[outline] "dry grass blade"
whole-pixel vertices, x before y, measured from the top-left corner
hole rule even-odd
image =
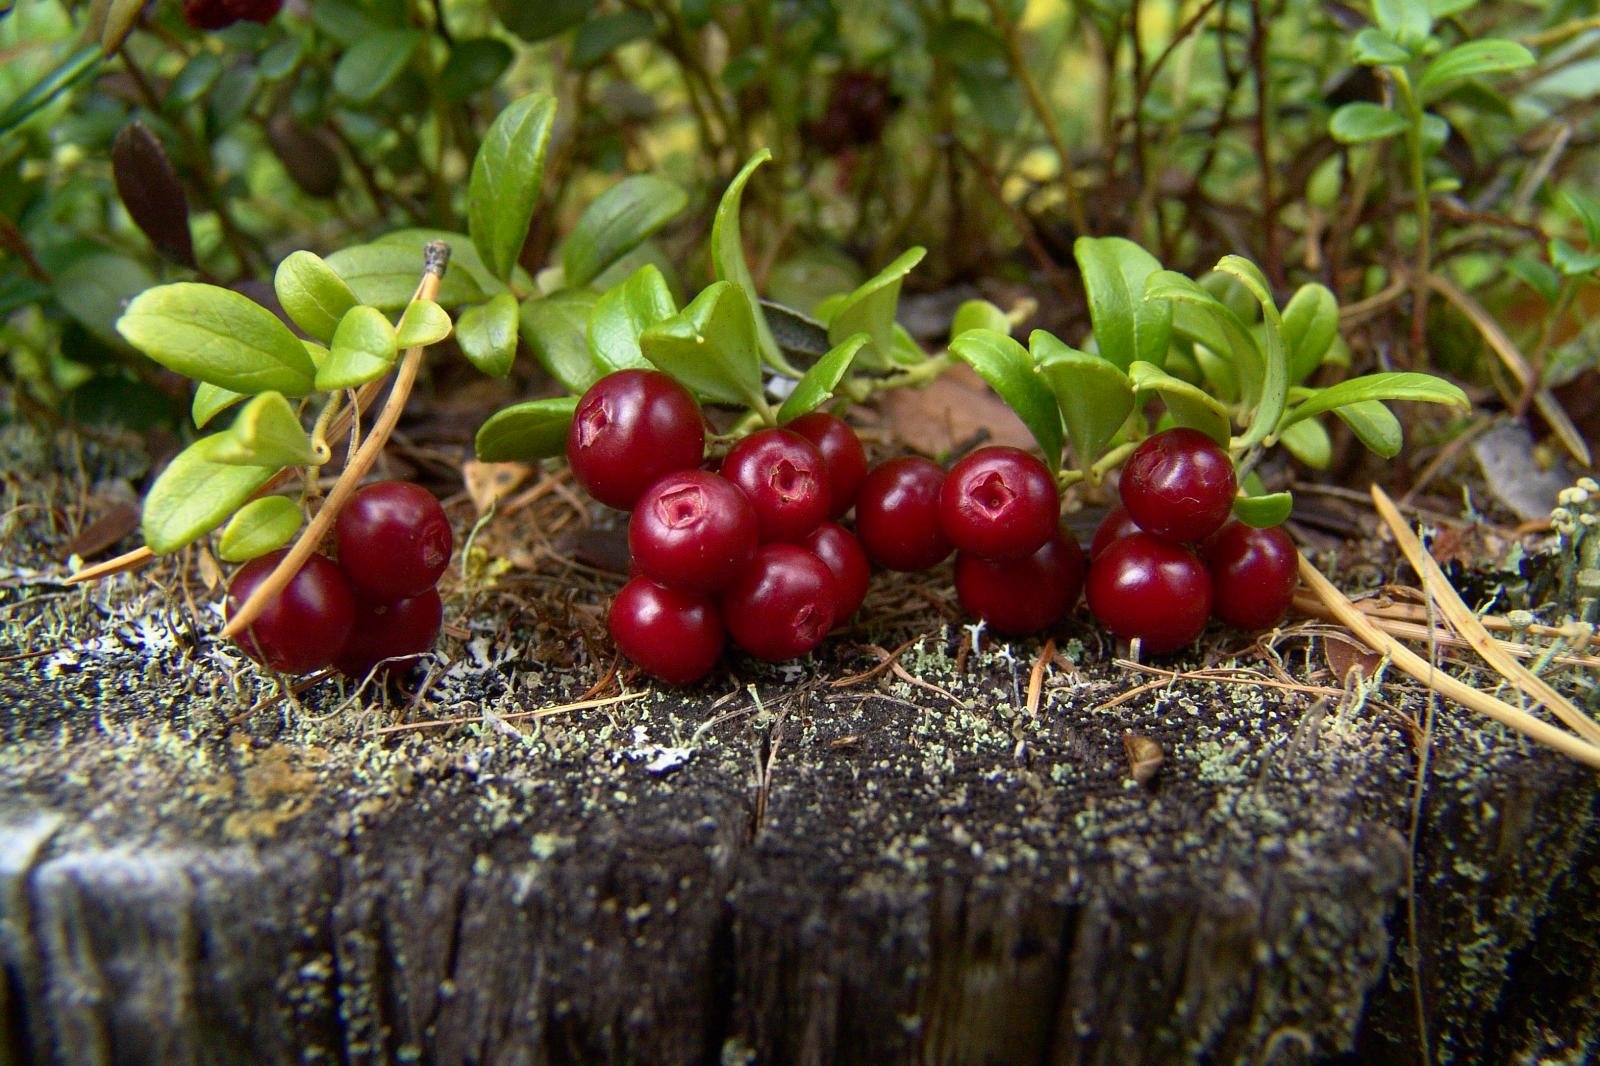
[[[541,719],[568,712],[604,707],[639,698],[647,692],[636,691],[605,698],[584,700],[527,711],[520,711],[498,715],[500,721],[511,721],[531,718]],[[487,723],[488,719],[481,716],[465,716],[457,718],[431,720],[393,725],[372,730],[373,737],[435,728]]]
[[[127,553],[77,571],[67,577],[64,583],[69,585],[96,580],[119,573],[139,568],[153,560],[156,556],[148,547],[142,546]]]
[[[1492,667],[1522,691],[1545,706],[1566,725],[1592,744],[1600,744],[1600,726],[1542,679],[1524,667],[1503,650],[1453,588],[1441,569],[1403,519],[1389,496],[1375,483],[1370,491],[1379,514],[1390,528],[1407,559],[1422,578],[1425,590],[1432,596],[1452,628]]]

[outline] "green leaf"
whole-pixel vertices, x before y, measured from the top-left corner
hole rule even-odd
[[[320,461],[308,435],[288,401],[278,392],[266,392],[251,398],[239,412],[230,428],[221,434],[210,452],[211,462],[229,465],[278,468],[293,465],[316,465]]]
[[[167,110],[185,107],[199,100],[212,89],[223,72],[224,68],[222,61],[215,52],[199,51],[189,60],[172,80],[163,102]]]
[[[1242,439],[1244,447],[1257,443],[1273,433],[1284,410],[1288,386],[1289,371],[1282,320],[1270,291],[1270,286],[1262,272],[1252,262],[1237,255],[1227,255],[1217,263],[1216,270],[1237,279],[1260,303],[1263,316],[1263,327],[1259,335],[1263,362],[1263,375],[1259,393],[1247,396],[1250,422]]]
[[[646,174],[627,177],[600,195],[584,212],[562,249],[562,262],[567,284],[574,286],[586,285],[612,262],[653,235],[687,206],[687,194],[679,184],[655,175]]]
[[[1282,314],[1282,329],[1289,362],[1289,382],[1296,385],[1305,379],[1320,365],[1338,334],[1339,311],[1335,295],[1322,284],[1310,283],[1301,287],[1285,307]]]
[[[452,326],[448,313],[435,301],[417,298],[408,305],[395,329],[397,348],[427,347],[441,342],[451,334]],[[510,293],[501,293],[501,297],[509,297]],[[512,296],[511,301],[514,308],[515,300]]]
[[[344,279],[361,303],[373,306],[387,313],[396,313],[407,307],[416,292],[423,271],[422,236],[428,231],[409,231],[389,235],[375,242],[344,248],[328,256],[325,261]],[[451,243],[452,258],[435,300],[445,308],[487,300],[487,293],[471,268],[470,241],[458,234]]]
[[[56,97],[98,67],[103,57],[102,49],[96,44],[88,44],[66,55],[60,63],[12,101],[0,114],[0,136],[7,133],[53,101]]]
[[[61,307],[94,336],[110,343],[119,343],[117,323],[127,301],[156,284],[156,278],[143,264],[123,256],[106,253],[96,253],[79,258],[57,273],[54,282],[54,294]]]
[[[244,394],[234,392],[206,382],[200,382],[197,387],[191,404],[191,416],[196,428],[203,428],[216,414],[247,398]]]
[[[976,299],[963,302],[957,309],[953,317],[950,333],[951,340],[970,329],[984,328],[1008,335],[1012,332],[1010,319],[1002,309],[987,300]]]
[[[1373,0],[1374,17],[1379,28],[1402,44],[1410,45],[1422,42],[1429,34],[1432,28],[1432,14],[1427,0]]]
[[[1315,470],[1325,470],[1332,460],[1332,442],[1326,430],[1320,422],[1314,419],[1307,419],[1288,427],[1280,437],[1280,442],[1299,461]]]
[[[150,288],[133,300],[117,323],[117,330],[130,344],[170,370],[241,393],[275,391],[290,395],[304,395],[313,389],[315,369],[300,340],[274,314],[242,294],[208,284],[182,282]]]
[[[1279,432],[1304,419],[1357,402],[1379,400],[1401,400],[1436,403],[1470,408],[1470,404],[1465,394],[1459,387],[1431,375],[1413,372],[1383,372],[1353,378],[1319,390],[1285,414],[1279,425]]]
[[[794,372],[784,358],[770,326],[761,308],[760,299],[746,260],[742,240],[740,213],[743,192],[755,170],[773,157],[769,149],[761,149],[750,158],[732,180],[720,199],[713,218],[711,237],[711,255],[714,278],[734,283],[742,290],[755,312],[755,330],[762,362],[788,374]]]
[[[1403,431],[1399,420],[1382,402],[1370,400],[1346,404],[1334,409],[1333,413],[1348,425],[1356,437],[1365,447],[1384,458],[1392,458],[1399,454],[1403,443]]]
[[[780,408],[777,418],[780,424],[789,422],[815,409],[827,401],[848,370],[851,363],[861,349],[871,339],[864,333],[857,333],[823,355],[803,376]]]
[[[1193,428],[1204,433],[1226,449],[1229,442],[1229,423],[1227,413],[1221,404],[1203,390],[1168,374],[1153,364],[1136,360],[1128,369],[1128,378],[1136,394],[1155,392],[1160,393],[1169,414],[1177,425]]]
[[[1563,275],[1569,277],[1579,277],[1591,273],[1600,268],[1600,250],[1580,251],[1561,238],[1552,238],[1548,245],[1548,253],[1555,268]]]
[[[468,227],[472,240],[496,278],[509,281],[527,235],[530,220],[537,201],[556,108],[556,100],[548,93],[536,92],[519,98],[501,111],[488,130],[475,157],[468,185]]]
[[[350,47],[338,60],[333,71],[332,85],[336,93],[357,104],[370,102],[389,86],[410,61],[422,39],[420,32],[407,29],[383,29],[363,38]]]
[[[491,5],[496,15],[507,30],[529,42],[537,42],[557,35],[581,23],[592,8],[592,0],[538,0],[530,3],[526,0],[491,0]]]
[[[1238,390],[1247,409],[1255,405],[1261,396],[1266,376],[1266,359],[1255,334],[1234,311],[1203,287],[1181,274],[1170,271],[1162,271],[1151,276],[1146,286],[1146,300],[1174,301],[1182,310],[1175,313],[1174,326],[1180,336],[1203,345],[1216,355],[1229,360],[1238,380]]]
[[[847,296],[828,319],[828,335],[831,343],[837,344],[857,332],[867,332],[872,342],[857,356],[863,365],[877,369],[885,369],[905,360],[896,356],[894,329],[900,292],[905,275],[925,257],[926,249],[914,246]]]
[[[588,319],[587,340],[594,362],[602,374],[626,368],[647,368],[651,365],[640,350],[639,339],[644,330],[673,316],[678,310],[662,272],[652,264],[645,264],[620,284],[600,296]]]
[[[393,366],[399,352],[395,329],[382,312],[373,307],[361,305],[353,308],[341,319],[333,337],[328,357],[316,373],[316,385],[319,390],[332,390],[357,387],[384,376]]]
[[[1411,52],[1381,30],[1369,27],[1358,32],[1352,43],[1352,59],[1357,63],[1365,65],[1403,65],[1412,58]]]
[[[505,377],[511,368],[517,349],[519,317],[519,304],[512,292],[498,294],[485,304],[469,306],[460,313],[457,328],[457,340],[466,358],[480,371],[492,377]]]
[[[503,41],[489,36],[456,41],[439,76],[439,93],[444,99],[453,103],[463,102],[474,94],[494,85],[516,57],[511,47]]]
[[[764,318],[779,346],[785,353],[803,356],[809,359],[819,358],[831,349],[828,339],[826,326],[819,321],[793,308],[764,299],[760,304],[762,313],[757,320]]]
[[[360,302],[345,280],[320,257],[308,251],[295,251],[280,262],[274,277],[274,288],[279,301],[290,318],[307,335],[325,342],[331,339],[344,314]]]
[[[239,509],[225,527],[218,543],[218,557],[228,563],[243,563],[262,556],[288,544],[302,524],[303,516],[299,507],[294,501],[282,496],[266,496],[249,502]]]
[[[1240,385],[1236,366],[1231,357],[1219,355],[1206,344],[1194,343],[1192,349],[1195,365],[1200,371],[1200,377],[1191,378],[1179,373],[1174,364],[1178,361],[1170,351],[1167,366],[1168,371],[1192,383],[1205,386],[1220,400],[1226,404],[1237,403],[1240,397]],[[1198,316],[1203,314],[1191,306],[1175,303],[1175,329],[1177,329],[1177,319],[1186,313]]]
[[[143,506],[142,533],[147,547],[157,554],[167,554],[190,544],[221,524],[278,472],[278,466],[251,467],[218,462],[212,456],[218,447],[229,445],[229,434],[221,433],[197,440],[172,460],[147,493]]]
[[[625,44],[653,36],[656,30],[654,17],[648,12],[635,9],[627,9],[619,12],[592,16],[580,26],[569,54],[569,62],[573,68],[581,70],[594,66]]]
[[[1356,144],[1386,139],[1404,133],[1407,121],[1399,113],[1370,102],[1357,101],[1342,105],[1330,116],[1329,133],[1334,139],[1345,144]]]
[[[1030,336],[1030,349],[1040,373],[1053,391],[1079,468],[1087,470],[1126,421],[1134,406],[1134,392],[1126,374],[1114,364],[1098,355],[1074,349],[1043,330],[1035,330]]]
[[[1293,508],[1293,499],[1291,493],[1283,491],[1270,494],[1255,496],[1237,496],[1233,503],[1233,515],[1245,524],[1257,528],[1268,528],[1280,525],[1289,518]]]
[[[588,289],[563,289],[548,296],[524,301],[519,312],[520,333],[539,362],[551,376],[571,393],[580,395],[601,376],[590,353],[587,337],[587,325],[599,295]]]
[[[1505,39],[1481,39],[1466,42],[1451,48],[1433,59],[1424,69],[1416,84],[1416,93],[1424,105],[1437,99],[1456,83],[1472,78],[1526,68],[1536,62],[1532,53],[1522,45]]]
[[[1600,200],[1588,194],[1573,188],[1564,189],[1561,195],[1564,202],[1579,220],[1590,246],[1596,248],[1600,248]]]
[[[1097,238],[1081,237],[1074,242],[1074,254],[1083,277],[1098,353],[1125,371],[1135,359],[1162,367],[1171,333],[1172,308],[1164,302],[1145,300],[1147,280],[1162,269],[1155,257],[1131,241],[1116,237]]]
[[[577,395],[523,402],[501,410],[488,418],[476,434],[475,447],[477,458],[487,462],[529,461],[564,454],[568,432],[578,400]]]
[[[1040,446],[1045,462],[1053,472],[1060,468],[1063,444],[1062,415],[1051,387],[1035,370],[1033,356],[1016,341],[1005,334],[991,329],[981,328],[966,331],[951,341],[949,348],[951,354],[971,366],[1017,415]]]
[[[731,282],[719,281],[704,289],[683,311],[641,333],[640,350],[651,363],[706,399],[722,403],[746,405],[760,412],[766,408],[763,392],[761,364],[753,330],[754,319],[743,291]]]
[[[1505,269],[1531,288],[1535,293],[1548,303],[1553,303],[1558,297],[1562,275],[1549,265],[1531,255],[1521,254],[1504,261]]]

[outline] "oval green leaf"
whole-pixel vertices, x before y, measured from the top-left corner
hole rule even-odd
[[[557,101],[547,93],[537,92],[521,97],[503,109],[491,125],[475,157],[468,184],[468,227],[472,240],[496,278],[506,281],[511,277],[527,235],[530,220],[538,198]]]
[[[964,301],[957,309],[952,319],[950,338],[953,339],[970,329],[983,328],[1007,335],[1011,333],[1011,322],[1005,311],[989,301],[980,299]]]
[[[478,459],[488,462],[526,462],[564,454],[567,435],[578,399],[576,395],[523,402],[506,408],[491,416],[479,429],[474,442]]]
[[[1234,311],[1205,288],[1178,272],[1162,271],[1151,276],[1146,286],[1146,299],[1150,301],[1173,301],[1181,308],[1174,311],[1174,327],[1179,336],[1205,346],[1215,355],[1229,359],[1238,380],[1238,392],[1247,408],[1255,405],[1262,393],[1266,374],[1266,359],[1256,335]]]
[[[452,327],[448,313],[433,300],[419,299],[409,303],[395,329],[397,347],[401,349],[430,346],[439,343],[450,335]],[[510,296],[508,292],[500,296]],[[513,307],[516,301],[512,298]]]
[[[562,264],[567,283],[572,286],[585,286],[614,261],[649,238],[685,209],[688,203],[686,190],[674,182],[656,175],[645,174],[627,177],[600,195],[585,211],[562,248]]]
[[[508,292],[493,297],[487,304],[469,306],[460,315],[457,327],[457,340],[466,358],[480,371],[492,377],[503,377],[508,374],[514,360],[518,339],[519,305],[514,295]]]
[[[1095,238],[1081,237],[1074,242],[1074,254],[1083,277],[1098,353],[1124,371],[1137,359],[1159,367],[1163,366],[1171,332],[1172,311],[1168,303],[1145,299],[1147,280],[1162,269],[1155,257],[1131,241],[1118,237]]]
[[[1457,83],[1468,79],[1526,68],[1535,62],[1534,56],[1524,45],[1508,40],[1491,38],[1468,41],[1449,49],[1429,62],[1417,82],[1416,93],[1424,105],[1436,100]]]
[[[1278,431],[1307,418],[1357,402],[1397,400],[1437,403],[1468,408],[1470,403],[1465,393],[1457,386],[1431,375],[1414,372],[1384,372],[1353,378],[1322,389],[1286,413],[1281,420]]]
[[[362,38],[350,47],[335,64],[332,81],[335,92],[354,103],[366,103],[377,97],[399,74],[409,62],[422,39],[418,31],[406,29],[382,29]]]
[[[345,248],[331,254],[325,260],[347,283],[360,302],[388,313],[398,313],[409,305],[416,291],[423,272],[423,246],[435,231],[413,230],[390,234],[372,243]],[[435,301],[447,308],[486,300],[488,293],[482,280],[476,275],[470,243],[458,234],[438,234],[451,244],[452,256]]]
[[[343,278],[319,256],[304,250],[293,252],[280,262],[274,277],[274,288],[279,301],[292,321],[308,335],[324,342],[329,341],[343,316],[360,301]]]
[[[571,393],[581,394],[600,376],[590,352],[587,337],[587,325],[599,295],[588,289],[564,289],[542,298],[531,299],[522,303],[519,314],[521,335],[539,362],[551,376]]]
[[[1370,400],[1343,405],[1334,409],[1333,413],[1348,425],[1356,437],[1365,447],[1384,458],[1392,458],[1399,454],[1403,443],[1403,430],[1397,417],[1380,401]]]
[[[117,323],[117,330],[128,342],[170,370],[241,393],[275,391],[289,395],[304,395],[313,389],[315,370],[301,342],[274,314],[242,294],[208,284],[183,282],[153,287],[134,299]]]
[[[1285,408],[1289,377],[1289,369],[1282,320],[1271,294],[1269,282],[1255,264],[1237,255],[1228,255],[1219,260],[1216,271],[1236,278],[1260,304],[1263,316],[1262,328],[1258,334],[1263,363],[1263,375],[1259,393],[1247,408],[1250,419],[1241,443],[1245,446],[1256,444],[1273,433]]]
[[[266,496],[247,503],[237,511],[224,528],[218,543],[218,557],[228,563],[243,563],[267,554],[289,543],[302,523],[304,515],[294,501],[282,496]]]
[[[1030,349],[1039,371],[1053,392],[1079,467],[1086,470],[1100,455],[1105,447],[1125,422],[1134,405],[1134,394],[1126,374],[1114,364],[1095,354],[1074,349],[1043,330],[1034,330],[1029,339]]]
[[[1296,385],[1306,379],[1323,361],[1338,334],[1339,312],[1336,297],[1325,285],[1312,283],[1301,286],[1282,311],[1282,329],[1289,362],[1289,382]]]
[[[592,358],[602,374],[630,368],[647,368],[651,366],[640,350],[639,339],[644,330],[673,316],[678,310],[664,276],[655,265],[646,263],[623,282],[601,295],[595,304],[587,325],[587,339]]]
[[[904,349],[897,347],[895,335],[896,316],[903,279],[927,254],[923,247],[915,247],[906,251],[851,293],[834,309],[828,320],[828,335],[831,343],[838,344],[857,332],[866,332],[872,341],[858,356],[864,365],[877,369],[884,369],[911,361],[910,353],[899,355]],[[917,362],[923,359],[918,348]]]
[[[1205,433],[1225,449],[1229,443],[1229,423],[1227,413],[1220,403],[1203,390],[1171,375],[1150,363],[1137,360],[1128,369],[1129,381],[1136,394],[1155,391],[1160,394],[1169,414],[1177,425],[1193,428]]]
[[[1326,430],[1320,422],[1314,419],[1307,419],[1287,428],[1280,437],[1280,441],[1295,458],[1312,469],[1325,470],[1331,462],[1332,452],[1332,442]]]
[[[647,11],[628,9],[619,12],[592,16],[579,27],[569,54],[569,62],[576,69],[586,69],[599,63],[623,45],[652,36],[656,29],[654,17]]]
[[[226,432],[197,440],[172,460],[147,493],[142,511],[142,533],[147,546],[157,554],[169,553],[190,544],[221,524],[278,472],[279,466],[242,466],[219,462],[212,457],[217,448],[228,443]]]
[[[1235,517],[1245,524],[1257,528],[1268,528],[1280,525],[1292,514],[1293,502],[1292,494],[1286,491],[1256,496],[1239,496],[1235,498],[1232,509]]]
[[[316,373],[316,385],[319,390],[332,390],[357,387],[382,377],[393,367],[398,354],[398,346],[395,329],[382,312],[371,306],[353,307],[341,320],[334,334],[327,358]]]
[[[640,349],[647,360],[704,398],[719,403],[746,405],[757,411],[767,411],[762,385],[761,363],[754,333],[754,317],[744,292],[731,282],[719,281],[707,287],[682,312],[645,330],[640,337]]]
[[[312,465],[319,462],[310,439],[287,399],[277,392],[266,392],[251,398],[239,412],[230,428],[220,435],[210,453],[211,461],[221,464],[278,468],[293,465]]]
[[[865,333],[857,333],[825,354],[803,375],[778,411],[778,421],[782,424],[804,415],[825,403],[843,378],[856,355],[869,340]]]
[[[1406,128],[1406,121],[1400,114],[1376,104],[1358,101],[1344,104],[1334,112],[1329,121],[1329,133],[1336,140],[1345,144],[1357,144],[1386,139],[1402,133]]]
[[[516,57],[513,49],[503,41],[490,37],[479,37],[456,41],[439,76],[439,92],[444,99],[456,103],[464,101],[474,94],[495,84]]]
[[[196,428],[202,428],[218,413],[247,398],[245,394],[234,392],[206,382],[200,382],[197,386],[191,405],[191,416]]]
[[[1062,416],[1050,385],[1034,370],[1034,359],[1023,346],[1007,335],[986,327],[966,331],[951,341],[949,348],[951,354],[971,366],[1018,416],[1040,446],[1045,462],[1053,472],[1060,467],[1063,443]]]
[[[732,282],[742,290],[755,313],[755,329],[762,362],[786,373],[796,373],[784,359],[772,330],[761,309],[760,299],[744,254],[740,216],[743,192],[755,170],[773,157],[770,149],[761,149],[748,160],[732,180],[720,199],[714,215],[710,242],[713,274],[716,279]]]

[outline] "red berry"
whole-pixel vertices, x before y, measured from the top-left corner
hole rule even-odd
[[[745,493],[755,509],[762,542],[798,543],[827,518],[830,495],[827,470],[822,454],[808,439],[786,429],[765,429],[752,434],[735,444],[724,458],[720,473]]]
[[[858,610],[867,592],[870,575],[870,565],[865,552],[856,537],[839,524],[831,521],[821,524],[801,545],[818,557],[827,567],[835,579],[837,596],[834,616],[836,625],[842,624]]]
[[[335,533],[340,565],[355,587],[374,601],[387,602],[419,595],[433,587],[448,565],[453,547],[453,535],[447,515],[432,494],[418,485],[400,481],[386,481],[363,486],[354,493],[336,519]]]
[[[239,18],[228,7],[224,0],[183,0],[183,17],[187,24],[193,28],[204,30],[220,30],[232,25]]]
[[[940,519],[946,535],[958,550],[994,559],[1027,557],[1047,542],[1058,527],[1059,517],[1059,494],[1053,477],[1041,461],[1016,447],[992,446],[978,449],[955,463],[947,475],[940,492]]]
[[[574,476],[592,497],[611,507],[628,511],[650,485],[666,474],[697,467],[701,462],[704,446],[704,429],[700,410],[692,395],[673,379],[657,371],[631,369],[611,373],[593,384],[578,402],[567,438],[567,456]]]
[[[790,422],[785,427],[811,441],[822,455],[828,475],[830,490],[829,518],[837,519],[847,513],[853,504],[868,468],[865,451],[854,431],[842,420],[825,412],[813,411]]]
[[[1231,520],[1199,548],[1211,575],[1214,591],[1213,612],[1217,618],[1239,629],[1254,630],[1269,628],[1281,618],[1291,604],[1298,577],[1298,552],[1289,536],[1280,527],[1254,528],[1236,520]]]
[[[1087,601],[1094,616],[1117,636],[1125,639],[1140,638],[1143,652],[1162,655],[1191,643],[1202,632],[1211,609],[1212,584],[1204,566],[1192,550],[1146,533],[1137,533],[1110,544],[1089,566],[1086,584]]]
[[[805,655],[822,642],[834,622],[838,600],[837,583],[826,564],[811,552],[792,544],[770,543],[759,547],[755,558],[721,597],[722,616],[734,643],[752,655],[772,661],[782,661]]]
[[[410,668],[416,661],[416,657],[432,648],[442,627],[442,601],[436,589],[431,588],[420,594],[388,603],[358,598],[354,625],[350,635],[334,664],[343,675],[362,681],[378,663],[384,663],[384,672],[398,674]]]
[[[702,678],[714,667],[725,643],[724,629],[714,603],[703,595],[663,587],[644,577],[636,577],[623,586],[614,600],[608,616],[608,627],[621,652],[641,669],[667,684],[686,685]]]
[[[1141,443],[1124,465],[1119,484],[1122,500],[1132,518],[1144,531],[1172,541],[1184,543],[1198,542],[1217,530],[1229,516],[1237,487],[1233,465],[1226,452],[1206,435],[1191,428],[1175,428],[1158,433]]]
[[[955,566],[955,585],[962,608],[1000,633],[1020,635],[1046,629],[1059,621],[1076,602],[1082,588],[1086,564],[1083,551],[1067,531],[1060,529],[1033,554],[1021,559],[991,560],[966,552],[958,553]]]
[[[940,490],[946,475],[935,463],[922,457],[908,456],[885,461],[871,471],[863,482],[856,501],[856,533],[869,557],[879,566],[898,571],[918,571],[937,565],[952,550],[939,518]]]
[[[1091,560],[1098,557],[1103,550],[1113,542],[1142,531],[1123,506],[1117,506],[1106,515],[1097,528],[1091,542],[1089,556]]]
[[[758,521],[751,503],[737,487],[716,474],[696,469],[668,474],[654,484],[639,498],[629,522],[629,548],[640,573],[663,585],[703,593],[715,592],[729,582],[753,558],[758,542]]]
[[[272,20],[281,10],[283,0],[223,0],[224,5],[235,18],[264,24]]]
[[[271,600],[238,642],[248,656],[279,672],[294,674],[310,672],[329,665],[343,648],[351,632],[356,611],[353,593],[341,569],[325,556],[312,555],[278,596]],[[288,552],[281,549],[246,563],[231,579],[226,600],[226,617],[231,618]]]

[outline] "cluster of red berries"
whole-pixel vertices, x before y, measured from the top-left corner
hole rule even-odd
[[[391,670],[403,670],[435,643],[442,624],[442,603],[435,585],[450,561],[454,535],[442,507],[429,491],[408,482],[388,481],[366,485],[353,494],[334,524],[338,561],[314,554],[242,635],[239,645],[253,659],[283,673],[306,673],[332,665],[348,677],[362,679],[381,662]],[[225,612],[230,618],[286,554],[282,549],[248,562],[234,575],[229,586]]]
[[[283,0],[183,0],[183,16],[188,25],[196,29],[213,30],[224,29],[239,21],[251,21],[263,24],[267,23],[279,13]]]
[[[1122,469],[1119,486],[1123,504],[1111,512],[1097,529],[1091,545],[1086,594],[1090,610],[1111,632],[1126,639],[1139,638],[1143,650],[1156,655],[1176,650],[1195,640],[1211,616],[1240,629],[1253,630],[1272,626],[1289,608],[1297,578],[1297,550],[1281,527],[1253,528],[1229,517],[1238,486],[1229,456],[1206,435],[1188,428],[1175,428],[1154,435],[1138,446]]]

